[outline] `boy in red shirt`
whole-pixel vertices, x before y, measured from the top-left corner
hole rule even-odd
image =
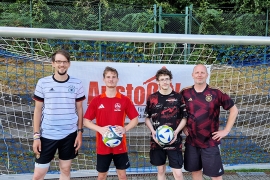
[[[121,93],[117,92],[116,88],[118,80],[118,74],[117,70],[111,67],[106,67],[103,74],[103,80],[106,86],[106,92],[94,98],[89,105],[86,112],[84,116],[84,126],[97,132],[96,135],[96,141],[97,163],[98,178],[99,180],[107,178],[107,175],[111,161],[113,160],[116,167],[119,179],[127,179],[126,174],[126,170],[130,165],[128,157],[127,150],[126,138],[125,133],[134,127],[138,124],[138,113],[135,107],[130,99]],[[117,126],[116,131],[124,135],[121,144],[113,148],[108,147],[103,143],[102,139],[102,135],[109,131],[109,126],[112,125]],[[124,126],[126,114],[131,121],[125,126]],[[96,123],[91,122],[96,118]]]

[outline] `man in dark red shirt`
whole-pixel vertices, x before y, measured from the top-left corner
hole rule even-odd
[[[126,170],[130,165],[127,153],[127,149],[126,138],[125,133],[134,127],[138,124],[138,113],[134,105],[130,99],[124,95],[116,91],[116,88],[118,80],[118,74],[117,70],[111,67],[106,67],[103,74],[103,80],[106,86],[106,92],[94,98],[89,105],[86,112],[84,116],[84,126],[97,132],[96,135],[96,141],[97,163],[98,178],[99,180],[107,178],[107,173],[112,160],[113,160],[116,167],[119,179],[127,179],[126,174]],[[108,147],[103,143],[102,139],[102,135],[109,131],[109,126],[112,125],[117,126],[116,131],[124,135],[121,144],[117,146],[112,148]],[[126,114],[131,121],[125,126],[125,120]],[[91,122],[96,118],[96,123]]]
[[[184,132],[187,136],[186,138],[184,160],[184,166],[185,170],[192,172],[192,176],[193,180],[202,180],[202,173],[210,177],[214,180],[222,180],[222,176],[224,173],[222,162],[218,145],[219,145],[221,139],[228,135],[236,119],[238,112],[238,110],[231,98],[220,89],[209,86],[206,82],[208,75],[207,68],[203,65],[196,65],[193,70],[192,76],[194,80],[194,85],[183,89],[181,92],[185,101],[188,114],[187,126],[184,128]],[[223,130],[219,130],[219,124],[220,106],[224,109],[230,111],[226,126]]]

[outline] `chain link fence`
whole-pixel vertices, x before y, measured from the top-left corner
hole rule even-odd
[[[93,4],[85,2],[80,4],[69,4],[61,5],[59,4],[45,3],[41,1],[33,5],[21,3],[12,3],[0,2],[0,26],[24,27],[45,28],[60,29],[112,31],[127,32],[137,32],[154,33],[152,32],[179,34],[197,34],[220,35],[231,35],[254,36],[265,36],[269,35],[267,14],[244,14],[226,13],[221,10],[210,9],[203,12],[197,12],[195,7],[190,15],[180,14],[164,15],[163,12],[156,13],[158,8],[155,5],[146,7],[130,5],[110,4]]]
[[[131,32],[149,32],[153,31],[153,15],[153,7],[137,7],[122,5],[111,4],[107,6],[99,4],[93,5],[89,4],[71,5],[62,6],[60,5],[35,4],[31,7],[27,4],[10,3],[0,2],[0,26],[25,27],[42,28],[61,29],[84,30],[90,30]]]

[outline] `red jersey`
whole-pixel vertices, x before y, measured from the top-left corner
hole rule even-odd
[[[109,125],[116,125],[123,126],[124,128],[125,119],[126,115],[131,120],[137,117],[138,113],[134,105],[130,99],[124,95],[117,93],[115,97],[111,98],[108,98],[105,93],[102,94],[94,98],[89,105],[84,116],[84,118],[89,119],[87,120],[92,120],[96,119],[96,124],[101,127]],[[119,146],[112,148],[108,147],[103,143],[101,134],[97,132],[96,135],[96,146],[97,154],[105,155],[106,154],[115,154],[126,153],[127,151],[127,146],[125,133],[124,135],[121,143]]]

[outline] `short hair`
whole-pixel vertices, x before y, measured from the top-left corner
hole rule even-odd
[[[170,71],[166,68],[160,68],[162,69],[158,70],[155,76],[156,76],[156,80],[158,81],[160,76],[163,75],[168,75],[170,78],[171,80],[173,77],[171,71]]]
[[[55,56],[58,54],[60,54],[64,56],[68,61],[69,63],[70,61],[70,55],[68,51],[61,49],[62,50],[57,50],[56,52],[52,54],[52,57],[51,58],[53,63],[55,60]]]
[[[108,66],[104,69],[103,74],[103,78],[105,78],[106,73],[110,71],[111,72],[117,73],[116,74],[118,79],[118,71],[114,68]]]

